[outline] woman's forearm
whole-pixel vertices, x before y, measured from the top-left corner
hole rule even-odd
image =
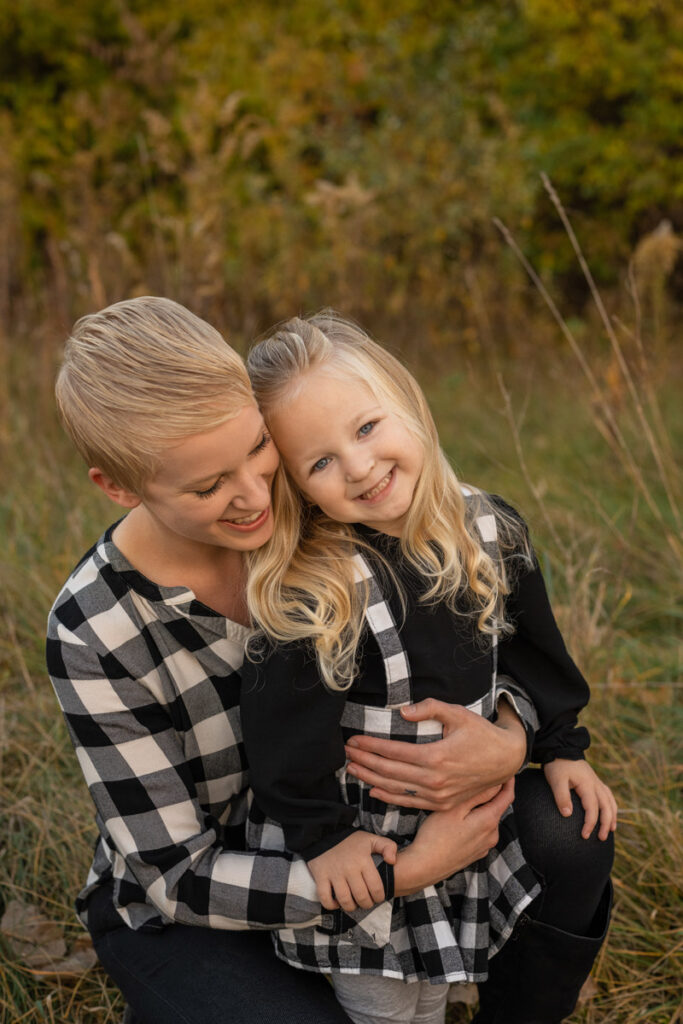
[[[424,821],[412,843],[399,853],[394,870],[394,896],[401,896],[413,893],[442,880],[485,856],[498,843],[498,825],[502,815],[514,798],[514,781],[510,780],[484,804],[477,804],[478,797],[452,810],[432,813]]]

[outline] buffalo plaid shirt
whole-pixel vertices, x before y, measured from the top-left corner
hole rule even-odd
[[[324,919],[313,880],[302,858],[283,851],[245,852],[244,828],[250,798],[239,716],[240,670],[248,630],[205,607],[185,587],[158,587],[135,570],[111,541],[112,526],[74,569],[48,616],[47,667],[95,805],[99,834],[89,878],[77,901],[78,914],[86,925],[88,898],[98,885],[112,880],[114,904],[125,923],[133,929],[158,929],[171,922],[225,929],[266,928],[317,924]],[[392,876],[386,872],[387,897],[391,896]]]

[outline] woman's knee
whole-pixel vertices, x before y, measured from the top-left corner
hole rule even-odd
[[[528,769],[518,777],[514,809],[521,844],[528,862],[545,878],[560,873],[580,885],[592,879],[601,891],[611,871],[614,854],[613,833],[604,841],[598,838],[597,827],[587,840],[582,835],[585,813],[579,797],[572,792],[573,812],[568,818],[560,814],[542,770]]]

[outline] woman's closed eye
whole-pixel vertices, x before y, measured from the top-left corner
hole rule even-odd
[[[220,489],[226,478],[229,474],[224,473],[220,475],[210,487],[204,490],[197,490],[193,492],[198,498],[208,498],[215,494]],[[249,458],[256,456],[262,452],[271,442],[271,435],[265,430],[260,441],[249,453]]]
[[[219,490],[223,483],[225,477],[221,476],[210,487],[205,490],[193,492],[198,498],[208,498],[215,494]]]
[[[270,443],[272,438],[270,434],[265,430],[261,439],[254,449],[249,453],[250,457],[258,454],[266,448]]]

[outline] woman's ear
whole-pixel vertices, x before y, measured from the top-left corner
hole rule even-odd
[[[106,494],[115,503],[126,508],[133,508],[137,506],[141,503],[141,498],[137,495],[123,487],[115,483],[113,479],[107,475],[97,467],[91,467],[88,472],[90,480]]]

